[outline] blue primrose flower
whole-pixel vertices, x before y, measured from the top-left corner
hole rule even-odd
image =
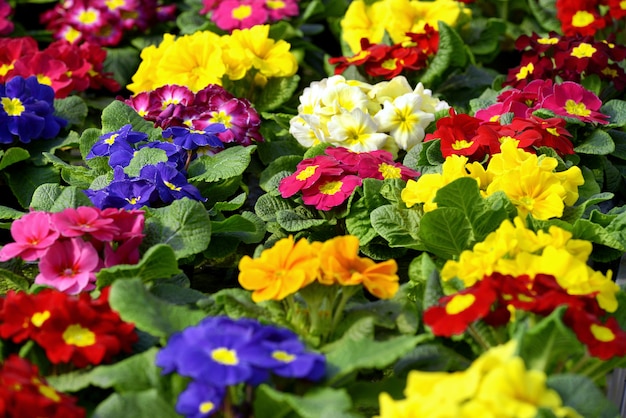
[[[144,206],[149,206],[157,194],[155,185],[147,180],[139,178],[130,178],[124,172],[122,167],[119,166],[114,169],[114,178],[112,182],[104,188],[96,190],[88,189],[84,191],[95,206],[101,209],[109,208],[128,209],[138,209]]]
[[[15,76],[3,85],[0,84],[0,144],[12,144],[16,138],[23,143],[29,143],[33,140],[54,138],[67,123],[67,121],[54,115],[54,90],[48,85],[40,84],[35,76],[31,76],[25,79],[20,76]]]
[[[101,157],[110,156],[117,151],[120,152],[130,153],[131,157],[134,150],[131,144],[135,144],[139,142],[148,140],[148,135],[143,132],[132,131],[132,124],[126,124],[123,127],[116,131],[103,134],[93,146],[88,154],[85,158],[90,159],[96,157]],[[114,167],[119,164],[110,163],[111,166]]]
[[[224,148],[224,145],[217,135],[218,134],[227,130],[223,124],[211,124],[203,130],[177,126],[168,128],[163,131],[163,138],[172,138],[174,144],[178,145],[186,150],[195,150],[200,147]]]
[[[176,406],[176,412],[188,418],[204,418],[212,415],[220,409],[226,392],[225,388],[219,387],[196,381],[191,381],[186,388],[179,396]]]
[[[183,171],[187,162],[188,154],[186,150],[179,146],[169,142],[156,141],[152,141],[141,145],[139,148],[149,147],[150,148],[156,148],[165,151],[168,161],[171,165],[175,166],[178,171]],[[192,157],[192,161],[195,157],[195,153]]]
[[[188,182],[184,174],[179,171],[176,167],[164,162],[160,162],[155,165],[148,165],[143,167],[139,173],[139,177],[147,180],[155,185],[159,198],[164,204],[168,204],[175,200],[186,197],[195,200],[202,201],[206,201],[197,188]]]

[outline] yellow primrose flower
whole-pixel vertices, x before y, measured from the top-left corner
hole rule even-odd
[[[354,0],[349,5],[340,23],[342,31],[342,38],[349,46],[354,53],[361,51],[360,42],[361,38],[367,38],[373,43],[378,43],[382,41],[385,33],[385,25],[382,18],[386,13],[386,5],[384,1],[376,2],[368,6],[363,0]]]
[[[164,53],[168,49],[175,43],[175,36],[170,34],[164,34],[162,41],[159,45],[151,45],[143,49],[140,54],[141,62],[136,72],[132,77],[133,83],[127,85],[127,89],[134,93],[153,90],[154,88],[154,76],[157,72]]]
[[[319,265],[318,247],[312,245],[305,239],[301,239],[296,243],[291,235],[276,242],[272,248],[264,250],[258,258],[252,258],[248,256],[243,256],[239,263],[239,282],[244,289],[253,291],[252,296],[253,301],[258,302],[269,300],[280,300],[313,282],[317,278]]]
[[[287,42],[283,40],[275,41],[269,37],[269,25],[256,25],[248,29],[237,29],[232,32],[228,41],[229,47],[236,51],[242,51],[245,55],[244,59],[248,60],[251,66],[258,70],[260,75],[265,78],[280,77],[288,77],[293,75],[297,72],[298,64],[295,56],[290,51],[291,45]]]

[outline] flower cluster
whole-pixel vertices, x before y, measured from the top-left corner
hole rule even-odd
[[[395,154],[399,149],[408,150],[424,139],[425,131],[429,124],[435,120],[435,112],[449,108],[448,104],[432,96],[432,92],[419,83],[413,90],[404,76],[398,76],[389,81],[383,81],[373,85],[363,82],[348,80],[338,74],[313,83],[305,89],[299,99],[298,114],[291,119],[289,131],[301,145],[309,148],[322,142],[359,152],[385,149]]]
[[[89,160],[98,157],[108,158],[108,164],[113,170],[113,180],[101,189],[86,189],[85,192],[95,206],[101,208],[138,209],[144,206],[152,207],[169,204],[175,200],[186,198],[202,201],[206,200],[195,186],[189,183],[186,176],[186,170],[190,162],[197,154],[197,149],[204,148],[209,150],[223,148],[223,144],[216,135],[225,130],[222,124],[212,124],[203,129],[192,129],[185,126],[171,127],[162,132],[164,136],[172,141],[149,141],[146,133],[132,130],[132,125],[128,124],[116,131],[104,134],[93,146],[85,160]],[[130,174],[125,171],[131,167],[132,160],[143,151],[158,156],[158,163],[143,164]]]
[[[0,261],[6,261],[18,257],[25,261],[39,261],[39,273],[35,279],[35,283],[50,286],[68,294],[75,294],[95,288],[95,275],[101,268],[122,264],[136,264],[139,259],[139,247],[143,238],[144,217],[142,211],[129,211],[114,209],[101,210],[86,206],[75,208],[68,208],[60,212],[31,211],[12,223],[11,234],[15,242],[8,243],[0,249]]]
[[[76,405],[77,399],[60,392],[53,388],[40,374],[38,368],[27,360],[12,354],[0,365],[0,417],[33,417],[64,418],[68,417],[81,418],[86,417],[86,410]]]
[[[401,164],[394,161],[392,154],[384,150],[365,152],[354,152],[346,148],[329,146],[324,150],[325,154],[303,160],[298,164],[295,172],[281,180],[278,189],[282,197],[287,198],[301,192],[304,204],[313,206],[319,210],[330,210],[343,204],[351,195],[357,186],[361,186],[363,178],[388,179],[401,179],[405,181],[409,179],[418,177],[419,173]]]
[[[16,139],[23,143],[29,143],[33,140],[54,138],[67,123],[66,120],[54,115],[54,90],[45,84],[40,84],[35,76],[31,76],[25,79],[19,75],[0,85],[0,144],[13,144]]]
[[[32,340],[43,349],[48,360],[54,364],[71,364],[78,368],[109,362],[117,355],[123,352],[130,353],[133,345],[138,338],[133,324],[122,321],[118,313],[112,310],[108,303],[109,287],[102,289],[100,295],[94,299],[87,293],[71,295],[52,289],[44,289],[35,294],[11,291],[0,300],[0,337],[20,344]]]
[[[17,37],[13,38],[0,38],[0,81],[5,82],[17,76],[25,77],[36,76],[39,82],[52,87],[56,98],[63,98],[75,92],[80,92],[89,89],[98,89],[105,88],[110,91],[118,91],[121,87],[114,79],[112,73],[104,73],[103,68],[107,53],[101,46],[90,42],[84,42],[79,45],[62,40],[53,42],[43,49],[39,49],[38,43],[31,37]]]
[[[308,351],[305,345],[299,340],[298,335],[289,330],[261,324],[255,320],[247,319],[236,320],[219,316],[205,318],[199,324],[172,335],[164,348],[157,353],[156,364],[163,369],[164,374],[175,372],[192,380],[180,395],[176,407],[177,412],[187,417],[210,416],[221,409],[228,387],[241,384],[254,386],[270,381],[272,375],[293,379],[317,381],[325,376],[325,358],[320,354]]]
[[[290,50],[291,45],[283,40],[275,41],[269,37],[269,25],[258,25],[249,29],[235,30],[229,35],[221,36],[209,31],[200,31],[178,37],[166,33],[158,46],[152,45],[143,49],[141,53],[141,62],[127,89],[136,94],[143,91],[149,91],[168,84],[183,85],[196,92],[211,84],[221,85],[224,77],[230,80],[240,80],[246,77],[251,78],[253,85],[264,87],[269,78],[290,77],[296,73],[298,66],[296,58]]]
[[[523,87],[532,80],[555,80],[557,77],[565,81],[581,82],[585,78],[594,75],[607,82],[612,82],[617,89],[623,89],[626,85],[626,73],[620,65],[626,58],[626,46],[602,40],[595,40],[590,36],[575,35],[569,36],[563,36],[551,31],[548,36],[542,37],[535,33],[531,35],[522,35],[516,41],[515,46],[517,50],[521,52],[521,62],[519,66],[510,69],[504,84],[519,88]]]
[[[86,41],[105,46],[115,46],[119,44],[127,32],[138,31],[146,31],[157,23],[174,20],[176,16],[176,5],[160,5],[157,0],[142,0],[98,1],[79,0],[67,2],[60,2],[40,16],[40,20],[53,35],[55,39],[62,39],[74,44]]]
[[[409,179],[400,196],[409,208],[422,202],[424,211],[436,210],[437,205],[434,199],[439,189],[461,177],[470,177],[476,180],[484,197],[502,191],[517,209],[520,216],[524,218],[529,214],[535,218],[543,220],[562,216],[565,206],[573,206],[578,199],[578,187],[585,182],[579,166],[573,166],[564,171],[556,172],[558,162],[555,158],[544,155],[538,156],[517,147],[517,139],[504,140],[501,146],[501,153],[492,155],[486,168],[478,162],[468,163],[468,157],[457,155],[448,156],[442,166],[442,173],[425,173],[417,180]]]
[[[393,42],[397,44],[407,40],[407,33],[423,33],[426,24],[438,30],[438,22],[441,21],[451,26],[461,24],[471,16],[471,11],[460,2],[453,0],[422,1],[418,0],[384,0],[373,2],[361,0],[351,1],[341,21],[342,38],[354,53],[358,53],[361,49],[361,39],[366,38],[370,43],[377,44],[382,42],[387,33]]]
[[[335,75],[341,74],[350,66],[362,67],[367,75],[374,77],[381,77],[388,80],[403,73],[419,71],[425,69],[432,58],[438,50],[439,38],[439,33],[426,23],[423,33],[407,33],[408,41],[391,45],[381,44],[373,44],[366,38],[361,39],[361,51],[350,57],[335,57],[328,60],[330,64],[336,65],[334,71]]]
[[[219,85],[212,84],[195,93],[185,86],[167,85],[149,91],[138,93],[123,101],[133,108],[139,115],[163,129],[171,127],[190,127],[196,130],[202,130],[213,124],[222,124],[226,130],[217,133],[217,137],[224,143],[234,143],[245,146],[264,140],[259,130],[261,122],[260,116],[249,101],[244,98],[237,98]]]
[[[264,250],[258,258],[243,256],[239,263],[239,282],[243,288],[253,291],[252,298],[255,302],[270,300],[281,300],[316,282],[325,286],[357,287],[361,285],[377,298],[388,299],[394,296],[399,287],[396,261],[392,259],[377,263],[367,257],[359,257],[359,241],[357,237],[349,235],[335,237],[324,242],[309,242],[303,238],[296,242],[292,236],[277,241],[273,247]]]
[[[546,374],[542,371],[528,369],[522,358],[515,355],[517,344],[513,341],[506,344],[492,348],[474,361],[467,370],[449,373],[443,372],[409,371],[404,392],[405,399],[395,400],[385,392],[380,395],[380,413],[377,418],[393,418],[414,416],[437,417],[485,416],[506,418],[535,417],[542,411],[549,411],[550,416],[576,418],[582,418],[573,408],[564,405],[557,391],[548,387]]]
[[[199,12],[202,14],[207,14],[211,21],[215,23],[218,28],[225,31],[231,31],[235,29],[246,29],[258,25],[262,25],[297,16],[299,12],[298,0],[282,0],[278,1],[258,0],[225,0],[221,1],[215,0],[203,0],[203,9]]]
[[[556,10],[556,16],[561,23],[561,31],[568,36],[579,34],[592,36],[606,27],[610,27],[614,24],[619,24],[624,22],[626,15],[626,8],[621,0],[557,0],[555,4]]]

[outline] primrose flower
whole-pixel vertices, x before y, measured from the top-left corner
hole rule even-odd
[[[176,200],[186,197],[194,200],[203,201],[207,200],[200,193],[196,187],[188,183],[186,176],[181,172],[170,164],[164,162],[160,162],[155,165],[148,165],[143,167],[139,174],[140,178],[148,179],[155,186],[161,202],[168,204]]]
[[[29,143],[33,140],[54,138],[67,123],[64,119],[54,116],[54,90],[49,86],[39,83],[36,77],[32,76],[25,79],[20,76],[15,76],[0,87],[0,144],[12,144],[16,139],[23,143]]]
[[[59,231],[62,236],[67,237],[76,237],[85,235],[89,235],[100,241],[112,241],[118,235],[119,231],[118,227],[113,223],[115,219],[111,218],[103,217],[100,210],[94,207],[83,206],[76,208],[68,208],[60,212],[51,214],[51,221],[55,229]]]
[[[388,131],[390,136],[394,139],[399,148],[405,150],[409,150],[424,139],[425,135],[425,130],[431,122],[435,120],[434,114],[424,112],[421,108],[422,96],[412,93],[410,93],[396,98],[393,102],[385,102],[383,109],[378,112],[374,118],[382,131]]]
[[[121,150],[130,153],[134,152],[130,144],[135,144],[143,141],[147,141],[148,135],[143,132],[134,131],[131,124],[126,124],[117,131],[105,133],[99,139],[93,146],[85,158],[89,159],[97,157],[110,156],[117,151]]]
[[[316,280],[319,260],[311,244],[305,238],[295,242],[291,235],[276,242],[273,247],[262,252],[260,258],[252,258],[248,256],[243,256],[239,263],[239,282],[244,289],[253,290],[252,299],[256,302],[267,300],[281,300]]]
[[[298,165],[295,172],[281,181],[278,189],[283,197],[287,198],[292,196],[298,192],[310,187],[323,175],[330,176],[335,176],[343,173],[343,169],[337,165],[337,160],[329,156],[322,155],[309,159],[301,161]]]
[[[251,28],[256,25],[261,25],[267,22],[268,16],[263,1],[248,0],[246,1],[230,0],[221,1],[212,13],[211,18],[220,29],[227,31],[231,31],[235,29]]]
[[[330,143],[337,146],[342,146],[357,152],[371,151],[383,148],[387,143],[390,138],[387,134],[378,132],[378,126],[373,118],[362,110],[358,108],[348,112],[333,116],[328,123],[329,139]]]
[[[209,384],[197,381],[191,381],[186,388],[179,396],[176,405],[176,412],[188,418],[204,418],[216,413],[220,409],[226,394],[225,388],[219,387]]]
[[[52,227],[50,220],[50,214],[46,212],[36,211],[32,211],[15,220],[11,225],[11,235],[15,242],[9,243],[3,246],[0,250],[0,261],[7,261],[15,257],[19,257],[26,261],[33,261],[41,257],[52,244],[56,241],[60,234],[56,229]]]
[[[302,191],[302,199],[304,204],[313,206],[319,210],[326,211],[342,205],[354,191],[356,188],[362,184],[362,179],[354,175],[343,175],[341,176],[323,176],[312,186]]]
[[[592,92],[586,89],[578,83],[566,81],[553,86],[553,93],[545,97],[541,104],[541,107],[551,110],[557,115],[570,117],[578,119],[584,122],[594,122],[604,124],[608,123],[608,116],[603,114],[598,111],[602,105],[602,101]]]
[[[168,128],[163,131],[163,138],[172,138],[174,144],[177,145],[186,150],[195,150],[200,147],[223,148],[223,144],[217,135],[218,134],[225,131],[224,125],[220,124],[212,124],[202,130],[176,126]]]

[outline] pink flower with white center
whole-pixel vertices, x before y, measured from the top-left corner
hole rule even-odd
[[[597,111],[602,107],[602,101],[592,92],[586,89],[581,85],[575,82],[570,81],[566,81],[553,86],[553,93],[545,97],[540,107],[548,109],[552,111],[557,115],[575,118],[584,122],[595,122],[603,124],[608,123],[608,116]]]
[[[118,234],[118,229],[113,223],[112,219],[102,217],[99,209],[94,207],[84,206],[76,208],[68,208],[60,212],[52,214],[51,220],[54,228],[58,230],[63,237],[78,237],[88,234],[100,241],[112,241],[114,237]]]
[[[176,105],[189,106],[193,103],[195,96],[193,92],[186,86],[174,85],[166,85],[153,90],[157,100],[159,100],[161,110],[165,109],[170,105]]]
[[[13,222],[11,228],[11,234],[15,242],[7,244],[0,249],[0,261],[5,261],[19,256],[21,258],[26,261],[34,261],[41,257],[56,240],[60,236],[59,232],[53,229],[51,225],[50,215],[45,212],[34,211],[24,215],[19,219]]]
[[[70,294],[76,294],[94,289],[96,280],[95,273],[101,268],[102,263],[96,250],[91,243],[87,242],[80,238],[71,238],[56,241],[41,258],[39,265],[40,272],[35,279],[36,284],[51,286],[63,292]]]
[[[269,17],[271,21],[276,21],[288,18],[293,16],[297,16],[299,12],[298,4],[296,0],[265,0],[265,6],[268,11]]]
[[[257,25],[262,25],[268,21],[268,13],[264,6],[264,0],[246,0],[244,1],[234,0],[221,1],[214,11],[211,18],[220,29],[227,31],[231,31],[235,29],[243,29],[250,28]]]

